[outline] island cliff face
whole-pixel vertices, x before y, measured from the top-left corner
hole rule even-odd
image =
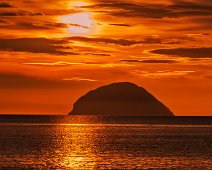
[[[100,115],[133,116],[174,116],[174,114],[163,104],[159,101],[152,95],[143,88],[136,85],[132,83],[126,82],[122,82],[120,83],[116,83],[100,87],[87,93],[87,94],[79,98],[74,104],[73,109],[70,113],[72,115]]]

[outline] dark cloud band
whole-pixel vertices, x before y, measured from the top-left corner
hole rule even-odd
[[[155,4],[137,3],[139,4],[131,3],[124,3],[123,1],[115,2],[109,1],[111,2],[103,2],[104,3],[100,3],[95,5],[84,7],[90,9],[97,10],[102,9],[99,12],[114,16],[127,17],[141,17],[154,18],[159,19],[167,17],[172,18],[177,18],[187,16],[211,16],[212,14],[212,6],[198,2],[177,1],[172,1],[175,2],[171,5],[161,5]]]
[[[163,44],[163,43],[160,38],[155,38],[149,37],[151,38],[146,38],[143,40],[139,41],[123,39],[119,39],[105,38],[94,38],[82,37],[78,37],[74,36],[76,37],[69,37],[68,40],[77,41],[87,42],[94,43],[98,43],[113,44],[123,46],[129,46],[141,44]]]
[[[5,2],[1,2],[0,4],[0,8],[9,8],[14,7],[9,4]]]
[[[212,58],[212,47],[207,47],[209,48],[183,48],[167,49],[160,49],[152,50],[151,53],[167,55],[172,55],[184,57],[197,58]]]
[[[21,52],[41,53],[55,54],[58,55],[76,55],[76,53],[63,51],[65,50],[69,50],[72,48],[68,47],[64,47],[63,45],[68,42],[61,40],[55,40],[43,38],[21,38],[19,39],[0,39],[0,50],[14,51]]]

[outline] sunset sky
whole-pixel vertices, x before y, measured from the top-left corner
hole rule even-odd
[[[100,86],[116,82],[130,81],[145,88],[174,112],[178,116],[212,115],[212,6],[212,0],[150,0],[146,1],[140,0],[84,0],[80,1],[68,0],[2,0],[0,6],[0,114],[66,114],[71,111],[74,101],[87,92]]]

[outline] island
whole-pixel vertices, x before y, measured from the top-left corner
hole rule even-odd
[[[174,116],[173,112],[146,90],[144,88],[140,87],[135,84],[128,82],[121,82],[115,83],[109,85],[103,86],[89,92],[83,96],[78,99],[73,106],[73,110],[68,114],[73,115],[88,115],[121,116]]]

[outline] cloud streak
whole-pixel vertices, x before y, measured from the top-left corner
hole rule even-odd
[[[158,59],[152,60],[139,60],[133,59],[130,59],[126,60],[119,60],[123,62],[136,63],[142,63],[157,64],[167,64],[176,63],[176,61],[172,60],[156,60]]]
[[[75,88],[78,87],[80,82],[85,82],[90,83],[98,81],[96,80],[79,77],[67,78],[55,80],[53,80],[31,76],[16,73],[0,72],[0,89],[59,89],[57,88],[61,89],[73,87]]]
[[[112,26],[125,27],[131,27],[131,25],[127,24],[108,24]]]
[[[201,3],[196,2],[180,1],[173,1],[173,4],[169,5],[150,4],[142,3],[129,3],[121,1],[117,2],[115,2],[109,1],[107,4],[104,0],[104,3],[100,3],[95,5],[89,6],[87,6],[87,8],[96,10],[103,13],[114,16],[125,17],[142,17],[160,19],[168,17],[169,18],[177,18],[185,16],[211,16],[212,12],[212,6],[205,5]],[[101,11],[98,10],[101,9]]]
[[[67,43],[66,41],[62,40],[56,40],[44,38],[21,38],[19,39],[0,39],[0,50],[9,51],[22,52],[41,53],[45,53],[59,55],[76,55],[76,53],[70,52],[64,51],[72,49],[69,47],[64,47],[64,44]]]
[[[75,77],[71,78],[65,78],[61,80],[66,81],[84,81],[93,82],[97,82],[98,80],[91,79],[80,77]]]
[[[60,61],[56,62],[36,62],[26,63],[22,63],[25,65],[31,65],[46,66],[62,66],[77,65],[82,65],[85,63],[79,63],[69,62],[65,62]]]
[[[33,12],[21,10],[22,11],[4,11],[0,12],[0,16],[4,17],[8,17],[23,16],[42,16],[46,14],[38,12]]]
[[[9,8],[14,7],[9,4],[5,2],[1,2],[0,4],[0,8]]]
[[[212,58],[212,47],[204,47],[202,48],[182,48],[166,49],[158,49],[150,51],[150,52],[155,54],[172,55],[184,57],[197,58]]]
[[[140,41],[124,39],[120,39],[104,38],[96,38],[80,37],[76,36],[74,37],[75,36],[67,38],[67,40],[78,41],[94,43],[100,43],[109,44],[113,44],[123,46],[129,46],[141,44],[166,44],[165,42],[161,42],[163,41],[159,38],[152,38],[154,37],[145,38],[145,39]],[[169,41],[168,43],[170,43]]]

